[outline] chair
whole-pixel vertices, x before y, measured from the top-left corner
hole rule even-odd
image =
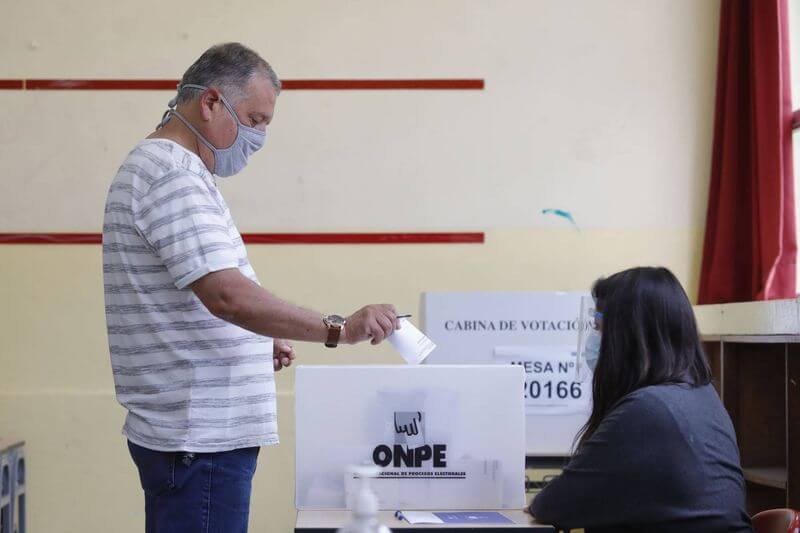
[[[790,509],[772,509],[755,514],[752,518],[753,529],[755,533],[800,533],[800,512]]]

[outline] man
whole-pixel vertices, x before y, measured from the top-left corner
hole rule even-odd
[[[231,176],[244,169],[249,156],[263,146],[281,85],[271,66],[255,53],[237,42],[210,47],[184,74],[177,93],[157,130],[139,143],[123,162],[108,192],[103,231],[103,254],[107,328],[118,401],[129,411],[123,430],[145,492],[146,532],[246,532],[251,486],[259,446],[277,444],[274,372],[290,365],[296,354],[287,339],[324,343],[328,346],[370,340],[377,345],[398,327],[395,307],[388,305],[368,305],[345,319],[335,315],[325,316],[282,301],[259,285],[238,231],[212,176]]]

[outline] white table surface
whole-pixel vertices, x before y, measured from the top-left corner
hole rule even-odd
[[[412,525],[403,520],[398,520],[392,511],[380,511],[378,517],[379,521],[393,530],[432,529],[463,529],[467,526],[471,529],[505,529],[525,531],[530,530],[532,526],[544,527],[539,524],[528,514],[520,510],[496,510],[511,520],[515,524],[473,524],[469,525],[461,524],[426,524]],[[348,510],[304,510],[298,511],[296,529],[324,529],[328,528],[333,529],[341,527],[349,523],[351,516]]]

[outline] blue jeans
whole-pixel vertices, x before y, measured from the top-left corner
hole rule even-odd
[[[129,451],[138,470],[145,497],[146,533],[247,533],[248,524],[251,484],[255,470],[259,448],[255,447],[215,453],[159,452],[144,448],[128,441]]]

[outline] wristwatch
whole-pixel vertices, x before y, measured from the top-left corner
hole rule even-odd
[[[346,323],[346,319],[338,315],[332,314],[334,315],[328,315],[323,317],[323,322],[328,329],[328,336],[324,346],[331,348],[335,348],[338,344]]]

